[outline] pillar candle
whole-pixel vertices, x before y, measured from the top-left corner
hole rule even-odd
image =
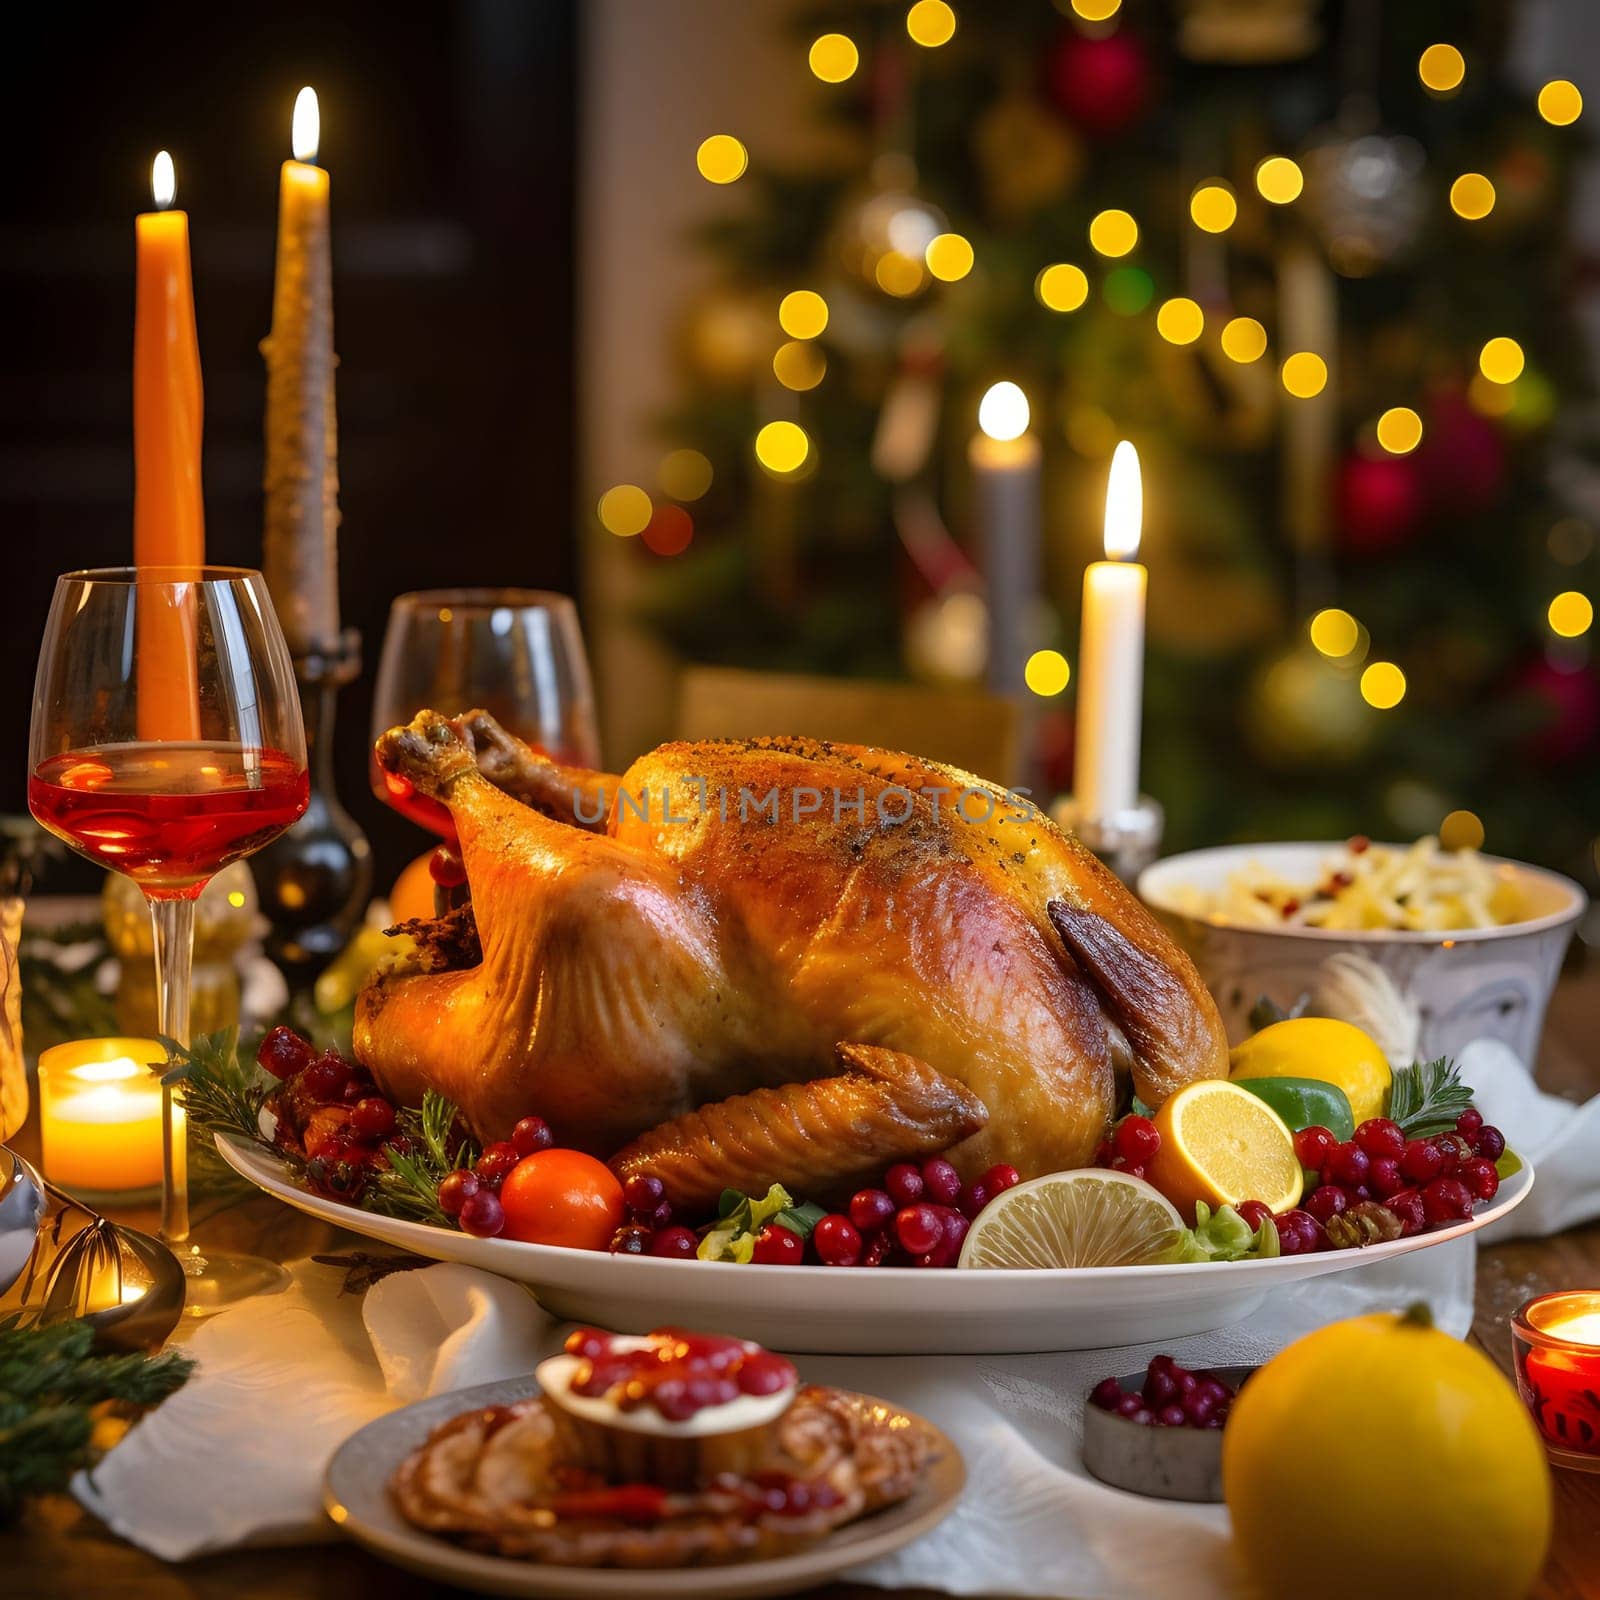
[[[1133,559],[1138,550],[1142,512],[1142,489],[1137,452],[1129,441],[1121,441],[1115,450],[1107,490],[1104,537],[1107,560],[1093,563],[1085,570],[1079,656],[1075,791],[1080,815],[1097,820],[1109,819],[1133,806],[1138,797],[1146,586],[1147,570]]]
[[[136,216],[136,311],[134,349],[134,437],[135,451],[134,560],[138,567],[200,567],[204,561],[204,523],[201,486],[202,389],[194,308],[187,213],[171,209],[176,187],[172,158],[163,150],[153,163],[152,180],[156,210]],[[138,605],[138,721],[141,739],[193,740],[199,737],[197,660],[192,609],[167,597],[144,593]]]
[[[314,164],[320,134],[315,92],[303,88],[296,102],[293,127],[294,158],[281,167],[275,281],[271,331],[261,347],[266,363],[264,573],[292,655],[335,650],[340,634],[337,576],[337,468],[328,173]]]
[[[1031,630],[1040,584],[1040,508],[1041,450],[1038,440],[1028,432],[1029,406],[1023,391],[1013,383],[1000,383],[987,390],[979,409],[979,431],[970,442],[969,459],[973,469],[981,547],[980,558],[988,602],[988,686],[997,693],[1022,696],[1025,690],[1025,667],[1032,649]]]

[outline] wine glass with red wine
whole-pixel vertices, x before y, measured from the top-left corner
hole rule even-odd
[[[58,578],[39,659],[31,720],[29,802],[33,817],[89,861],[130,877],[144,891],[152,912],[161,1032],[187,1046],[195,900],[217,870],[260,849],[299,818],[308,802],[307,754],[291,661],[262,574],[244,569],[147,567],[80,571]],[[270,1261],[190,1246],[177,1252],[189,1277],[188,1310],[203,1313],[283,1280],[283,1269]],[[165,1095],[162,1236],[174,1247],[187,1243],[189,1231],[185,1121],[169,1090]]]
[[[450,717],[475,709],[485,709],[512,733],[562,764],[592,768],[598,763],[598,742],[589,669],[576,610],[568,597],[545,591],[504,588],[460,588],[406,593],[392,602],[375,686],[373,737],[429,708]],[[455,839],[448,812],[437,802],[416,793],[405,780],[382,772],[373,756],[370,765],[372,787],[378,798],[448,842]]]

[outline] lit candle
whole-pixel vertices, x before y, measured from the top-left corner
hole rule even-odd
[[[152,189],[156,210],[136,216],[136,313],[134,347],[134,435],[135,451],[134,560],[138,566],[199,567],[204,563],[204,521],[201,487],[202,388],[194,308],[187,213],[172,208],[177,186],[171,155],[162,150],[152,164]],[[199,737],[197,660],[192,610],[167,598],[142,593],[139,606],[138,717],[141,738],[193,740]]]
[[[1547,1444],[1558,1459],[1563,1455],[1592,1459],[1593,1468],[1600,1471],[1600,1291],[1562,1291],[1540,1295],[1519,1308],[1512,1318],[1514,1358],[1518,1388]]]
[[[977,517],[988,610],[988,684],[995,692],[1020,696],[1025,691],[1025,667],[1032,647],[1031,632],[1040,576],[1040,444],[1028,430],[1030,410],[1026,395],[1015,383],[1001,382],[986,390],[979,407],[979,430],[969,448],[977,499]]]
[[[42,1169],[55,1184],[73,1193],[112,1193],[157,1187],[162,1181],[162,1095],[159,1070],[167,1058],[159,1041],[133,1038],[112,1038],[60,1044],[44,1051],[38,1063]],[[186,1142],[181,1136],[174,1141],[180,1183]],[[183,1110],[175,1108],[178,1134],[182,1132]]]
[[[329,175],[315,163],[321,132],[316,92],[307,87],[296,98],[292,127],[293,159],[282,165],[271,333],[260,346],[267,365],[263,571],[292,654],[299,656],[338,648],[340,631],[337,583],[337,530],[338,522],[329,202]]]
[[[1134,807],[1139,794],[1139,754],[1147,571],[1136,561],[1142,522],[1142,488],[1137,451],[1126,439],[1114,451],[1107,487],[1104,530],[1105,560],[1093,563],[1085,570],[1079,654],[1079,691],[1077,704],[1075,797],[1080,816],[1105,821]]]

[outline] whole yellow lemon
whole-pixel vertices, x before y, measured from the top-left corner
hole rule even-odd
[[[435,916],[435,887],[430,870],[430,863],[433,853],[431,849],[409,863],[398,877],[390,895],[390,915],[396,922]]]
[[[1330,1083],[1342,1089],[1350,1102],[1355,1124],[1384,1115],[1391,1082],[1391,1069],[1381,1049],[1367,1033],[1352,1024],[1334,1019],[1303,1017],[1272,1024],[1239,1044],[1230,1054],[1230,1076],[1235,1079],[1274,1077],[1304,1077]]]
[[[1301,1600],[1417,1600],[1424,1595],[1458,1600],[1523,1600],[1542,1567],[1550,1538],[1552,1514],[1550,1475],[1538,1434],[1512,1387],[1483,1353],[1434,1329],[1424,1306],[1404,1314],[1378,1313],[1331,1324],[1292,1344],[1248,1381],[1234,1404],[1222,1440],[1223,1487],[1241,1560],[1263,1595]]]

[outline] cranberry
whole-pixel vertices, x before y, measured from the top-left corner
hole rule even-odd
[[[376,1086],[370,1078],[363,1075],[349,1077],[344,1084],[339,1097],[342,1103],[353,1106],[376,1093]]]
[[[652,1235],[648,1253],[656,1257],[674,1259],[690,1259],[696,1256],[698,1245],[697,1235],[689,1228],[678,1225],[655,1231]]]
[[[754,1243],[752,1261],[758,1264],[781,1265],[800,1265],[804,1256],[804,1242],[798,1235],[780,1225],[769,1223],[760,1230]]]
[[[1320,1125],[1311,1125],[1294,1133],[1293,1139],[1296,1156],[1302,1167],[1320,1172],[1330,1154],[1338,1146],[1338,1141],[1330,1129]]]
[[[1020,1172],[1012,1165],[1001,1163],[991,1167],[982,1174],[978,1181],[986,1185],[991,1198],[1018,1185],[1021,1181]]]
[[[1142,1397],[1147,1405],[1157,1410],[1176,1400],[1180,1392],[1173,1369],[1158,1369],[1148,1368],[1142,1390]]]
[[[358,1138],[368,1142],[380,1142],[395,1130],[396,1114],[394,1106],[386,1099],[374,1095],[359,1100],[351,1111],[350,1125]]]
[[[350,1202],[358,1200],[366,1185],[370,1171],[365,1162],[348,1159],[330,1143],[324,1153],[307,1162],[305,1173],[308,1183],[313,1190],[330,1198]]]
[[[962,1186],[960,1175],[952,1164],[942,1158],[934,1157],[922,1164],[921,1171],[925,1197],[930,1201],[940,1205],[953,1205],[959,1197]]]
[[[1402,1155],[1406,1144],[1406,1138],[1398,1124],[1387,1118],[1380,1117],[1364,1121],[1355,1131],[1354,1142],[1371,1158],[1397,1158]]]
[[[1259,1229],[1262,1222],[1271,1217],[1270,1207],[1258,1200],[1248,1199],[1240,1202],[1235,1208],[1240,1217],[1253,1232]]]
[[[429,872],[434,883],[445,889],[457,888],[466,883],[467,875],[461,856],[448,845],[440,844],[433,852],[429,860]]]
[[[1349,1201],[1343,1189],[1331,1184],[1324,1184],[1316,1189],[1303,1203],[1306,1211],[1320,1223],[1325,1225],[1331,1218],[1340,1214],[1347,1208]]]
[[[1146,1175],[1146,1168],[1142,1165],[1129,1163],[1120,1155],[1113,1158],[1112,1169],[1124,1173],[1129,1176],[1144,1180]]]
[[[514,1145],[507,1141],[497,1141],[485,1147],[474,1167],[481,1184],[497,1192],[504,1180],[522,1158],[518,1154]]]
[[[1469,1105],[1458,1117],[1455,1130],[1470,1140],[1484,1127],[1484,1117],[1475,1107]]]
[[[1402,1224],[1402,1237],[1410,1237],[1423,1231],[1427,1221],[1424,1203],[1418,1190],[1407,1188],[1386,1198],[1385,1203]]]
[[[970,1222],[958,1209],[942,1206],[939,1210],[944,1233],[943,1250],[947,1259],[944,1264],[954,1265],[969,1230]]]
[[[608,1246],[610,1253],[617,1254],[643,1255],[650,1252],[653,1236],[649,1227],[638,1223],[629,1223],[618,1227],[613,1234]]]
[[[1156,1421],[1159,1426],[1176,1426],[1180,1427],[1186,1425],[1188,1419],[1183,1405],[1175,1402],[1164,1406],[1156,1413]]]
[[[623,1199],[630,1211],[640,1216],[648,1217],[664,1199],[665,1191],[664,1184],[659,1178],[649,1174],[640,1174],[629,1178],[623,1187]]]
[[[1477,1200],[1486,1201],[1493,1199],[1499,1188],[1499,1179],[1494,1162],[1480,1155],[1463,1163],[1459,1172],[1459,1180],[1467,1186]]]
[[[992,1192],[981,1178],[967,1185],[962,1192],[959,1204],[963,1215],[970,1220],[975,1219],[993,1197]]]
[[[263,1069],[276,1078],[287,1079],[309,1065],[316,1055],[314,1045],[286,1025],[278,1025],[269,1031],[259,1043],[256,1060]]]
[[[778,1392],[794,1382],[796,1376],[794,1367],[782,1357],[765,1351],[747,1356],[741,1363],[738,1372],[738,1387],[744,1394],[765,1395]]]
[[[1427,1139],[1413,1139],[1408,1142],[1401,1159],[1401,1169],[1403,1176],[1413,1184],[1422,1185],[1441,1175],[1444,1165],[1444,1156],[1437,1146]]]
[[[1147,1420],[1150,1414],[1145,1409],[1142,1397],[1138,1394],[1122,1394],[1112,1409],[1119,1415],[1131,1419],[1137,1414],[1142,1413]],[[1112,1383],[1116,1380],[1106,1380]]]
[[[902,1247],[913,1256],[930,1253],[943,1237],[943,1224],[933,1206],[922,1204],[904,1206],[895,1217],[895,1233]]]
[[[1274,1217],[1279,1236],[1281,1253],[1286,1256],[1315,1253],[1321,1246],[1323,1236],[1321,1226],[1308,1211],[1297,1208]]]
[[[459,1216],[459,1222],[463,1231],[478,1237],[492,1237],[498,1235],[504,1227],[505,1213],[497,1195],[481,1187],[463,1203]]]
[[[1371,1160],[1363,1149],[1352,1141],[1340,1144],[1331,1152],[1322,1171],[1324,1183],[1332,1183],[1350,1187],[1364,1183],[1368,1177]]]
[[[512,1129],[511,1141],[520,1156],[531,1155],[552,1147],[554,1143],[554,1136],[549,1126],[543,1118],[530,1115],[519,1120]]]
[[[303,1093],[314,1101],[325,1102],[338,1100],[349,1074],[348,1066],[335,1051],[329,1050],[305,1067],[298,1076],[297,1083]]]
[[[1130,1165],[1144,1166],[1159,1150],[1161,1142],[1160,1134],[1151,1119],[1136,1114],[1125,1117],[1118,1125],[1114,1135],[1115,1151]]]
[[[1477,1133],[1475,1141],[1476,1148],[1479,1155],[1492,1161],[1498,1161],[1505,1151],[1506,1143],[1504,1136],[1500,1129],[1492,1125],[1484,1125]]]
[[[1392,1157],[1384,1156],[1373,1159],[1369,1175],[1369,1185],[1374,1195],[1380,1199],[1385,1199],[1407,1186],[1401,1171],[1399,1162]]]
[[[826,1265],[843,1267],[854,1266],[860,1259],[864,1243],[861,1234],[848,1217],[838,1214],[829,1214],[818,1220],[813,1230],[812,1241],[819,1260]]]
[[[858,1191],[852,1198],[848,1207],[850,1220],[862,1235],[867,1235],[878,1231],[887,1226],[892,1219],[897,1208],[888,1193],[881,1189],[871,1188]]]
[[[441,1208],[448,1216],[458,1217],[466,1200],[478,1192],[481,1186],[478,1176],[471,1169],[456,1169],[445,1176],[438,1185],[438,1201]]]
[[[899,1163],[890,1167],[885,1175],[884,1187],[897,1207],[911,1206],[921,1200],[925,1188],[921,1170],[908,1163]]]
[[[1442,1159],[1441,1176],[1454,1177],[1462,1161],[1471,1158],[1474,1153],[1472,1146],[1462,1135],[1453,1132],[1434,1135],[1432,1142],[1439,1151]]]
[[[1089,1402],[1099,1408],[1108,1411],[1114,1411],[1125,1397],[1118,1381],[1113,1377],[1107,1377],[1095,1386],[1089,1397]]]
[[[1181,1404],[1187,1423],[1196,1426],[1203,1426],[1208,1421],[1220,1402],[1212,1393],[1198,1386],[1183,1396]]]
[[[1440,1177],[1422,1189],[1422,1198],[1426,1220],[1432,1226],[1446,1225],[1463,1219],[1471,1215],[1472,1193],[1458,1177]]]
[[[1097,1145],[1092,1156],[1090,1165],[1099,1168],[1109,1167],[1115,1153],[1115,1147],[1110,1139],[1101,1139]]]

